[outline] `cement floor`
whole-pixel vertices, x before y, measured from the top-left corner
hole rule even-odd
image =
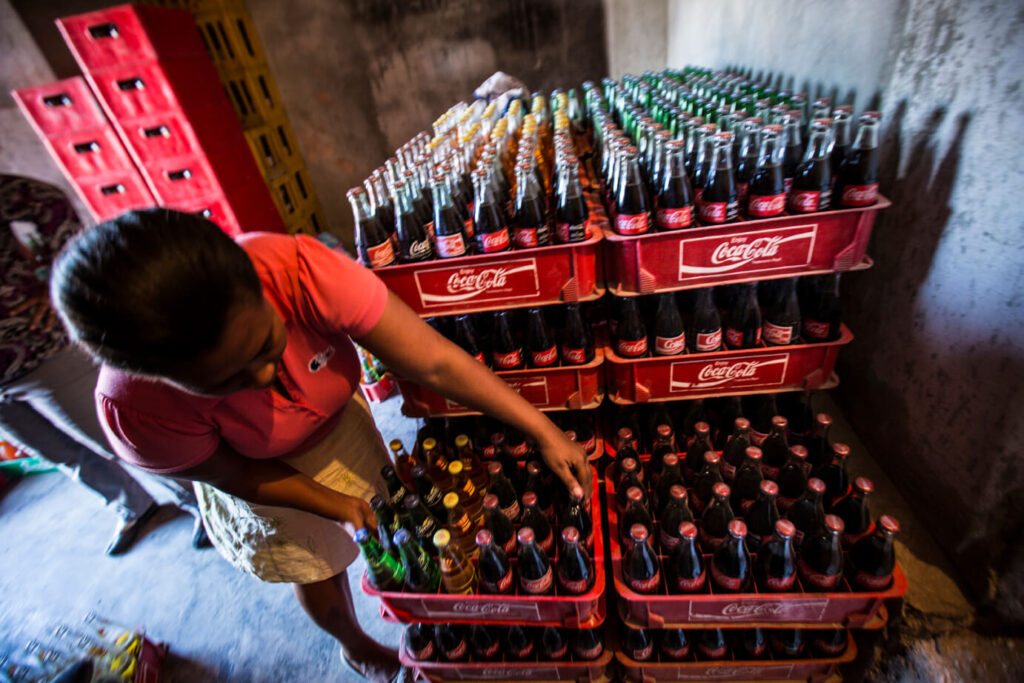
[[[287,585],[265,584],[232,568],[212,550],[196,551],[190,547],[191,519],[165,507],[132,550],[120,559],[103,555],[114,521],[93,495],[58,473],[29,477],[11,488],[0,500],[0,653],[19,647],[32,638],[44,636],[56,623],[76,623],[90,610],[124,625],[144,627],[152,639],[169,643],[171,650],[161,674],[168,683],[207,681],[305,682],[361,680],[340,662],[338,645],[304,616]],[[1024,680],[1024,646],[1020,640],[982,633],[973,608],[958,587],[948,561],[856,437],[837,409],[829,403],[826,408],[836,419],[834,437],[848,442],[853,450],[851,472],[872,477],[876,487],[873,511],[895,514],[903,526],[896,552],[910,583],[902,614],[881,631],[857,636],[863,654],[845,672],[848,680],[923,681]],[[397,645],[401,628],[380,619],[377,600],[364,596],[357,584],[361,570],[357,562],[349,571],[362,626],[383,644]],[[412,442],[417,424],[399,415],[401,399],[395,398],[373,407],[383,437]]]

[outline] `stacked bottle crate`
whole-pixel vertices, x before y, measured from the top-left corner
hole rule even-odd
[[[289,233],[319,234],[328,228],[274,79],[270,71],[258,33],[243,0],[156,0],[153,4],[180,7],[191,11],[203,43],[216,68],[217,73],[233,109],[244,131],[249,147],[281,217]]]

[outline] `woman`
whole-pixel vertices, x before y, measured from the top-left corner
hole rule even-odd
[[[387,457],[365,403],[356,391],[359,374],[352,338],[401,375],[516,427],[533,438],[550,468],[571,490],[589,495],[589,471],[582,449],[490,371],[424,323],[371,272],[311,238],[254,233],[232,241],[212,223],[195,215],[157,209],[129,213],[84,232],[68,245],[53,267],[51,298],[73,339],[104,363],[97,388],[97,409],[118,455],[138,467],[195,481],[213,545],[232,563],[264,580],[292,582],[300,603],[315,623],[339,640],[343,658],[368,679],[389,680],[399,669],[395,651],[378,645],[358,628],[344,568],[359,554],[353,540],[337,526],[377,528],[367,500],[381,486],[379,471]]]

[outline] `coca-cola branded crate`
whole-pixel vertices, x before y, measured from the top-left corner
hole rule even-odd
[[[566,365],[552,368],[499,371],[494,373],[534,406],[543,409],[587,409],[598,406],[602,400],[605,382],[603,369],[604,361],[604,350],[597,345],[593,361],[584,365]],[[445,416],[476,414],[472,410],[409,380],[399,379],[399,385],[404,401],[403,412],[409,417]]]
[[[386,267],[375,271],[390,289],[421,316],[448,315],[572,302],[592,301],[604,294],[600,249],[602,230],[595,229],[591,238],[583,242],[557,245],[492,254],[484,254]]]
[[[840,339],[831,342],[768,347],[764,345],[755,348],[686,355],[628,359],[618,356],[611,347],[604,348],[608,398],[617,403],[633,403],[755,393],[831,388],[833,369],[840,347],[852,341],[854,334],[843,324]]]
[[[699,661],[692,653],[689,659],[682,661],[653,661],[637,662],[618,650],[615,655],[622,680],[638,683],[652,683],[656,681],[706,681],[711,680],[734,681],[767,680],[804,680],[819,681],[835,673],[841,665],[851,662],[857,655],[856,645],[851,635],[844,653],[834,657],[819,657],[803,659],[780,659],[740,660],[731,655],[728,659],[713,661]]]
[[[618,295],[646,294],[737,282],[769,279],[864,268],[871,265],[865,254],[877,212],[891,205],[889,200],[880,195],[876,204],[863,208],[852,208],[734,223],[728,225],[626,236],[608,232],[605,236],[606,281],[609,291]]]
[[[622,618],[642,628],[742,628],[752,626],[798,628],[860,628],[876,621],[876,617],[885,602],[902,598],[907,589],[907,581],[898,563],[894,568],[892,584],[885,590],[866,592],[853,590],[844,575],[838,590],[831,592],[815,592],[806,590],[801,579],[797,579],[799,591],[789,593],[761,592],[755,583],[754,593],[720,593],[709,578],[701,592],[686,594],[671,594],[666,591],[664,580],[658,592],[651,594],[640,594],[630,589],[623,576],[623,555],[618,536],[618,516],[615,503],[614,464],[606,468],[605,483],[612,579]],[[703,553],[704,567],[710,566],[711,554]],[[664,569],[669,558],[659,553],[659,560]],[[659,522],[656,518],[654,537],[658,535]]]
[[[408,656],[403,635],[402,645],[399,649],[399,659],[404,666],[414,671],[416,680],[426,683],[457,680],[466,681],[560,681],[598,682],[610,680],[613,675],[613,662],[614,654],[607,646],[601,656],[591,660],[578,660],[569,655],[566,659],[557,661],[506,661],[466,662],[420,661]]]
[[[594,529],[594,560],[595,581],[592,589],[583,595],[563,595],[555,581],[555,594],[547,596],[518,595],[518,587],[514,595],[454,595],[445,593],[442,585],[438,593],[422,594],[400,591],[380,591],[370,583],[364,571],[362,586],[364,592],[380,598],[382,616],[385,620],[404,623],[415,622],[441,623],[446,622],[502,624],[517,624],[529,626],[549,625],[570,628],[592,628],[603,624],[606,611],[604,601],[605,586],[604,543],[601,528],[599,494],[592,497],[591,512]],[[598,491],[597,471],[593,470],[594,491]],[[513,572],[517,570],[515,557],[511,557]]]

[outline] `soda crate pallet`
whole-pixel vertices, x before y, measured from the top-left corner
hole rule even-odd
[[[872,262],[865,254],[875,219],[879,211],[891,205],[889,199],[879,196],[877,203],[869,207],[832,210],[802,215],[790,215],[754,221],[743,221],[726,225],[626,236],[608,232],[605,236],[606,280],[609,291],[620,296],[639,295],[724,284],[868,268]]]
[[[599,626],[604,622],[606,611],[604,598],[605,580],[604,540],[602,535],[599,495],[592,497],[591,512],[594,529],[594,549],[593,556],[595,579],[593,587],[583,595],[561,595],[556,581],[556,594],[547,596],[513,595],[454,595],[443,592],[443,585],[436,594],[420,594],[401,591],[380,591],[372,585],[364,572],[362,586],[364,592],[380,599],[382,616],[386,621],[397,622],[517,624],[529,626],[556,626],[568,628],[591,628]],[[599,484],[596,470],[593,470],[594,492]],[[516,567],[516,558],[510,558],[514,571]]]
[[[840,347],[853,340],[853,333],[843,324],[840,338],[832,342],[778,346],[762,346],[754,348],[685,355],[629,359],[618,356],[610,346],[604,349],[608,397],[616,403],[632,403],[795,390],[825,389],[833,387],[833,370]]]
[[[784,628],[860,628],[873,623],[886,602],[901,599],[907,589],[907,581],[898,563],[894,567],[892,584],[887,589],[879,591],[854,591],[844,577],[837,592],[816,592],[803,590],[802,580],[797,578],[799,591],[785,593],[761,592],[755,583],[754,593],[720,593],[709,579],[700,592],[685,594],[668,594],[663,583],[657,594],[643,594],[632,591],[623,578],[623,555],[617,532],[618,522],[612,466],[605,470],[605,484],[612,582],[618,598],[620,613],[625,620],[642,628],[741,628],[753,626]],[[705,553],[702,558],[706,568],[711,561],[711,555]],[[659,556],[663,568],[668,557]]]
[[[537,408],[576,410],[595,407],[601,402],[605,385],[604,370],[604,351],[597,345],[594,359],[587,364],[505,371],[496,371],[496,375]],[[411,381],[399,379],[399,386],[405,402],[403,412],[410,417],[449,416],[475,414],[471,410]]]

